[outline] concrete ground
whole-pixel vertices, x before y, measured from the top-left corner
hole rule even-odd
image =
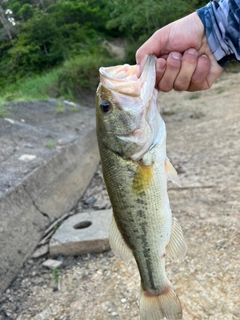
[[[168,156],[178,171],[183,186],[179,188],[169,182],[169,196],[173,214],[180,221],[189,250],[183,262],[178,263],[167,260],[166,269],[183,306],[184,320],[240,320],[240,283],[239,279],[240,269],[240,221],[239,217],[240,207],[240,172],[239,168],[240,132],[240,74],[225,73],[210,91],[198,93],[176,93],[160,94],[159,99],[163,116],[166,123],[168,136],[167,143]],[[17,278],[3,295],[0,305],[0,319],[23,320],[139,320],[139,311],[138,302],[140,282],[136,266],[133,262],[127,266],[110,252],[82,255],[73,257],[60,255],[55,258],[62,263],[62,267],[49,272],[42,264],[50,255],[37,259],[29,259],[19,273]],[[108,208],[106,191],[99,168],[89,186],[75,209],[76,213],[92,210],[96,210]]]

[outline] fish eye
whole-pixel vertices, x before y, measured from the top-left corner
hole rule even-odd
[[[103,100],[100,105],[100,107],[103,113],[109,113],[107,112],[111,111],[111,106],[109,102],[105,100]]]

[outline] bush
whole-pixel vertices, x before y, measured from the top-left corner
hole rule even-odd
[[[57,89],[56,93],[58,97],[66,97],[71,99],[76,98],[81,100],[81,95],[85,93],[92,93],[96,91],[98,85],[99,79],[99,68],[102,66],[108,66],[117,64],[121,63],[121,62],[112,57],[108,57],[101,55],[94,54],[90,55],[81,56],[65,61],[62,67],[58,69],[57,76],[57,84],[56,82]]]

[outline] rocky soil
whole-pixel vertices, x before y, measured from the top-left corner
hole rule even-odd
[[[168,137],[167,146],[169,157],[179,173],[182,183],[181,189],[169,182],[169,194],[173,215],[177,217],[183,229],[188,247],[188,251],[184,261],[178,263],[167,260],[166,270],[182,303],[185,320],[207,319],[212,320],[231,320],[240,319],[240,221],[239,217],[240,207],[240,139],[240,73],[225,73],[210,91],[198,93],[176,93],[160,94],[159,99],[163,116],[167,126]],[[92,254],[76,257],[56,257],[63,262],[61,268],[50,271],[41,265],[49,256],[28,260],[18,277],[1,297],[0,308],[0,320],[131,320],[139,319],[138,301],[140,281],[135,262],[127,266],[110,252],[99,254]],[[103,183],[100,166],[89,187],[75,210],[76,213],[91,209],[109,209],[110,205]]]

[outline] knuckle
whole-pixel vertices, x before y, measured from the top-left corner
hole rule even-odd
[[[177,79],[174,83],[174,90],[179,91],[184,91],[188,89],[189,85],[189,81],[186,79]]]
[[[175,60],[171,59],[171,61],[170,59],[167,65],[167,67],[170,72],[172,71],[176,72],[177,69],[177,71],[180,70],[181,65],[181,61],[179,60]]]
[[[183,63],[186,64],[193,65],[197,65],[198,59],[198,57],[196,56],[190,55],[190,54],[188,55],[183,57]]]
[[[158,85],[158,89],[161,91],[166,93],[167,92],[171,91],[172,88],[173,90],[173,87],[165,83],[161,83],[161,81]]]

